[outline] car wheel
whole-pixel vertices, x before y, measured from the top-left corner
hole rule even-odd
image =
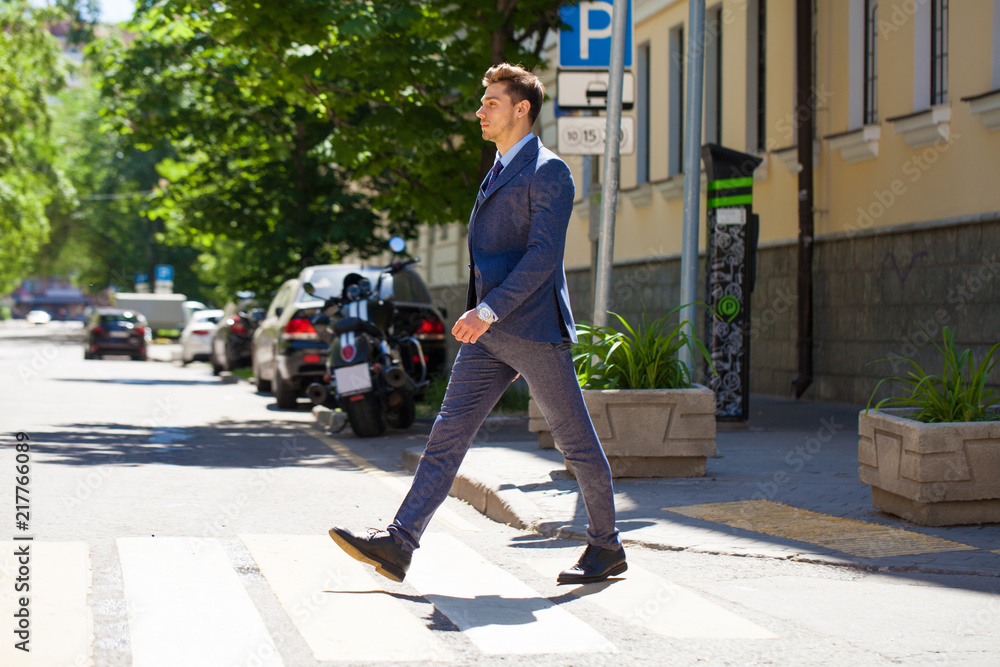
[[[368,438],[381,436],[386,431],[386,423],[383,416],[380,403],[375,396],[368,394],[359,400],[346,400],[340,401],[347,416],[352,429],[357,437]]]
[[[261,376],[260,371],[256,363],[252,362],[251,364],[253,375],[257,388],[258,393],[271,393],[271,382],[268,380],[264,380]]]
[[[94,359],[94,358],[91,352],[87,349],[85,349],[84,354],[84,360],[90,360]]]
[[[297,406],[297,389],[295,384],[282,378],[278,367],[276,364],[273,387],[274,389],[274,394],[277,404],[280,409],[295,409]]]
[[[212,368],[212,375],[217,376],[224,370],[222,366],[216,361],[216,357],[214,351],[210,356],[209,360]]]
[[[134,355],[132,356],[132,360],[137,361],[147,361],[147,357],[148,358],[146,353],[142,353],[140,354]]]

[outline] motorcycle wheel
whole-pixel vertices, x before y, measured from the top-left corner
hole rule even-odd
[[[347,415],[352,429],[357,436],[365,438],[378,437],[386,431],[386,422],[383,416],[379,402],[373,395],[368,395],[364,399],[352,401],[348,399],[341,402],[344,411]]]
[[[295,385],[281,377],[279,369],[276,364],[275,369],[275,374],[273,384],[273,391],[277,404],[280,409],[295,409],[297,406],[297,394]]]
[[[388,425],[396,429],[407,429],[413,424],[416,418],[416,409],[415,400],[412,394],[404,399],[401,404],[387,413],[386,418]]]

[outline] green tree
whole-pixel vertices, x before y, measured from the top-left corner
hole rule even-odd
[[[303,264],[334,260],[348,252],[366,254],[384,249],[379,230],[408,234],[418,222],[440,223],[462,220],[494,150],[481,141],[474,113],[479,105],[482,71],[501,59],[537,66],[548,31],[558,24],[558,2],[538,0],[500,0],[495,11],[470,0],[412,0],[260,3],[255,1],[149,0],[142,2],[132,27],[138,38],[126,49],[103,48],[104,94],[114,109],[114,122],[141,149],[166,140],[175,156],[159,166],[168,186],[158,192],[147,215],[165,221],[167,239],[204,246],[207,254],[225,248],[217,257],[205,257],[201,263],[219,285],[265,290]]]
[[[11,0],[0,4],[0,293],[7,293],[29,272],[38,251],[49,235],[49,223],[45,213],[46,206],[55,200],[70,202],[74,195],[69,183],[54,165],[54,151],[51,139],[51,113],[49,97],[64,87],[65,79],[58,42],[46,30],[47,23],[61,16],[55,9],[33,7],[25,0]]]

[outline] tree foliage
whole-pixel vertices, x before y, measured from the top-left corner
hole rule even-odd
[[[54,9],[33,7],[25,0],[12,0],[0,3],[0,293],[6,293],[27,274],[39,249],[48,238],[49,226],[44,207],[56,200],[71,201],[74,193],[68,182],[54,165],[49,96],[61,89],[66,82],[57,41],[46,30],[47,23],[61,16]]]
[[[106,44],[99,50],[104,94],[113,110],[107,125],[127,137],[138,149],[168,148],[173,155],[158,166],[163,179],[146,214],[164,222],[165,239],[204,246],[203,271],[224,288],[270,289],[301,265],[337,259],[347,253],[367,254],[381,250],[383,233],[409,233],[418,222],[441,223],[463,219],[494,147],[482,144],[474,114],[479,105],[481,73],[492,63],[507,60],[537,66],[546,35],[558,22],[558,2],[538,0],[498,0],[495,9],[473,0],[365,0],[258,2],[251,0],[143,0],[132,26],[137,38],[125,49]]]

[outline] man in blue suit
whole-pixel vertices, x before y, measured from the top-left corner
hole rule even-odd
[[[387,530],[360,537],[341,527],[332,528],[329,535],[351,556],[375,566],[378,573],[401,582],[428,522],[448,494],[459,467],[480,426],[510,383],[523,374],[558,446],[576,473],[588,514],[587,547],[577,564],[559,574],[558,583],[593,583],[624,572],[628,567],[616,526],[610,468],[587,412],[571,359],[570,344],[577,341],[563,263],[566,235],[574,198],[574,186],[569,167],[530,132],[542,104],[545,88],[533,73],[506,63],[489,68],[482,81],[486,89],[478,112],[484,140],[496,143],[497,155],[492,169],[481,185],[469,222],[468,238],[471,261],[467,308],[451,331],[462,344],[455,361],[441,410],[435,421],[410,490]]]

